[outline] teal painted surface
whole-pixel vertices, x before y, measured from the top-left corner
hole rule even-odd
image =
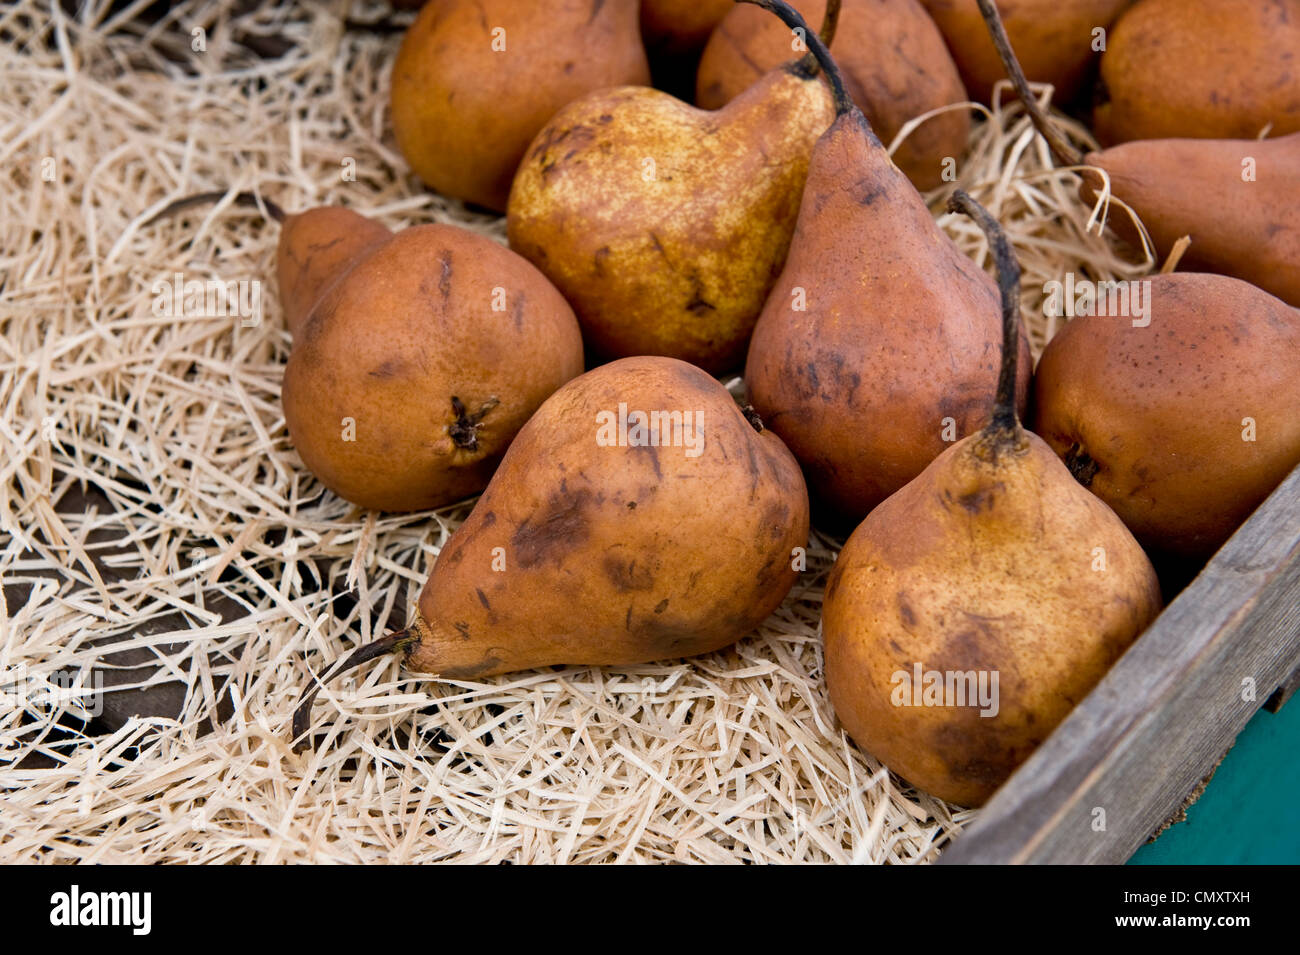
[[[1187,820],[1170,828],[1153,843],[1140,848],[1129,864],[1300,864],[1300,694],[1295,695],[1276,715],[1263,711],[1256,714],[1241,733],[1200,799],[1187,812]]]

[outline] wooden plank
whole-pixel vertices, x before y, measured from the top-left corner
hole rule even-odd
[[[940,864],[1033,863],[1123,863],[1214,768],[1251,716],[1300,666],[1300,471],[1297,467],[1085,699],[983,808],[974,823],[939,857]],[[1242,691],[1246,680],[1254,680],[1254,696]]]

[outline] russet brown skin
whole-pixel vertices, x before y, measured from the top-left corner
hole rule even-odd
[[[534,136],[561,106],[594,90],[617,85],[650,83],[649,69],[639,33],[637,0],[429,0],[406,34],[394,65],[391,95],[392,121],[399,148],[416,174],[437,192],[496,210],[504,210],[515,170]],[[493,29],[505,29],[505,51],[493,50]]]
[[[1177,273],[1151,277],[1150,326],[1134,327],[1129,317],[1111,317],[1104,302],[1097,317],[1075,317],[1053,337],[1042,357],[1035,377],[1035,428],[1093,493],[1111,506],[1149,551],[1199,558],[1214,552],[1300,461],[1300,312],[1246,282],[1218,275]],[[1255,419],[1256,441],[1243,441],[1246,417]]]
[[[857,111],[841,115],[814,150],[797,227],[787,262],[755,328],[745,372],[752,403],[772,430],[779,434],[802,464],[814,498],[828,510],[827,520],[854,524],[888,496],[912,480],[946,448],[943,418],[954,418],[958,439],[986,424],[1000,366],[1001,321],[998,292],[993,281],[938,228],[920,195],[889,157]],[[1022,337],[1018,395],[1023,409],[1031,369],[1027,341]],[[807,310],[795,311],[795,289],[804,289]]]
[[[290,438],[307,467],[331,490],[357,505],[383,510],[404,511],[438,507],[482,491],[512,438],[544,400],[583,369],[582,338],[571,310],[559,294],[532,266],[500,245],[474,233],[447,225],[422,225],[402,230],[361,260],[327,291],[302,323],[286,367],[282,397]],[[460,399],[468,416],[482,415],[473,428],[473,441],[457,440],[459,418],[452,397]],[[346,417],[355,421],[355,440],[345,440]]]
[[[967,100],[966,92],[938,29],[917,0],[844,0],[831,49],[844,72],[845,87],[887,145],[906,122],[930,110]],[[794,57],[792,32],[769,13],[753,6],[735,5],[706,45],[697,73],[696,104],[709,110],[722,107],[759,79],[764,72]],[[921,190],[936,187],[941,181],[943,159],[963,155],[971,125],[966,111],[953,111],[929,119],[904,140],[893,159]],[[809,23],[822,22],[827,0],[802,0],[794,5]]]
[[[1094,130],[1104,145],[1140,139],[1187,138],[1225,138],[1254,139],[1271,123],[1271,137],[1300,131],[1300,0],[1244,2],[1237,0],[1140,0],[1116,21],[1101,61],[1101,80],[1109,98],[1094,110]]]
[[[1087,156],[1085,162],[1108,173],[1113,194],[1135,209],[1153,240],[1159,258],[1163,259],[1182,235],[1192,240],[1181,261],[1184,268],[1231,275],[1249,282],[1295,306],[1300,306],[1300,132],[1265,140],[1158,139],[1123,144]],[[1126,210],[1112,206],[1106,222],[1128,241],[1140,249],[1140,239]],[[1103,183],[1099,172],[1085,168],[1080,194],[1085,203],[1094,203]],[[1255,181],[1243,180],[1243,162],[1248,157],[1255,159]]]
[[[1055,88],[1054,102],[1069,102],[1085,81],[1097,53],[1093,49],[1093,29],[1109,27],[1118,15],[1134,0],[996,0],[1013,47],[1031,81],[1052,83]],[[1006,75],[985,29],[976,0],[921,0],[946,38],[970,96],[980,102],[990,103],[993,86]]]
[[[1077,484],[1049,447],[1036,436],[1024,430],[1010,450],[983,431],[950,447],[918,477],[875,509],[849,538],[829,578],[823,612],[826,678],[835,713],[854,741],[911,783],[937,797],[965,806],[981,805],[1084,697],[1160,611],[1160,592],[1152,564],[1112,511]],[[918,661],[926,671],[997,671],[999,710],[985,718],[976,706],[894,706],[895,671],[911,674]],[[1097,570],[1095,548],[1104,548],[1105,570]]]
[[[326,290],[367,254],[393,237],[393,233],[383,225],[348,209],[336,206],[322,206],[286,216],[282,222],[277,252],[277,273],[284,320],[291,334],[297,337],[303,320]]]
[[[689,361],[718,374],[740,365],[751,330],[788,248],[812,145],[834,116],[825,83],[783,67],[773,71],[720,111],[703,111],[653,89],[624,87],[594,93],[563,108],[536,138],[519,170],[508,207],[509,244],[546,274],[574,307],[589,346],[604,357],[663,355]]]
[[[418,602],[417,643],[409,648],[406,664],[410,670],[467,679],[549,665],[617,665],[681,657],[714,651],[746,635],[780,604],[796,579],[793,550],[808,545],[808,496],[797,463],[772,431],[756,432],[721,384],[694,366],[667,358],[627,358],[592,370],[557,391],[520,432],[474,510],[442,550]],[[597,443],[598,412],[616,412],[622,402],[630,411],[703,411],[703,451],[692,458],[682,446],[602,446]]]

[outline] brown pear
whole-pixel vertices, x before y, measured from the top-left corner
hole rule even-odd
[[[453,226],[425,225],[405,229],[374,248],[329,288],[300,323],[286,369],[282,397],[288,433],[305,464],[329,489],[357,505],[383,510],[402,511],[439,507],[481,491],[516,433],[549,395],[583,370],[582,340],[573,313],[558,292],[528,262],[483,236]]]
[[[775,69],[720,111],[703,111],[653,88],[621,87],[588,95],[562,109],[536,138],[519,170],[508,206],[509,245],[539,267],[574,306],[588,345],[604,358],[649,354],[681,358],[718,374],[739,366],[755,321],[788,249],[812,145],[834,116],[829,94],[819,76],[800,61]]]
[[[1147,229],[1161,260],[1183,235],[1192,240],[1181,260],[1182,268],[1215,272],[1243,279],[1295,306],[1300,306],[1300,132],[1274,139],[1253,140],[1156,139],[1131,142],[1086,155],[1081,196],[1085,202],[1094,202],[1104,185],[1098,169],[1106,172],[1112,193],[1134,209]],[[1123,237],[1139,248],[1141,240],[1127,212],[1112,206],[1106,221]]]
[[[841,96],[838,118],[815,146],[789,257],[756,325],[745,371],[751,401],[770,427],[782,437],[803,466],[814,495],[832,522],[855,522],[921,471],[953,441],[980,428],[986,421],[998,378],[1000,339],[997,285],[938,228],[920,194],[890,159],[861,112]],[[835,65],[816,35],[809,42],[825,59],[827,76],[836,77]],[[1028,392],[1029,363],[1026,357],[1018,390],[1021,401]]]
[[[917,0],[844,0],[834,35],[828,44],[842,70],[847,91],[887,145],[907,122],[929,111],[966,100],[966,92],[938,29]],[[792,32],[764,10],[737,4],[716,29],[704,50],[697,76],[696,104],[707,109],[719,109],[759,79],[763,73],[794,55]],[[971,123],[966,111],[949,111],[928,119],[908,135],[894,155],[894,160],[921,190],[940,184],[945,159],[954,160],[964,152]],[[808,22],[821,22],[828,8],[827,0],[801,0],[793,5]]]
[[[1020,273],[1006,240],[986,213],[959,191],[953,203],[976,217],[993,236],[1003,287],[1005,361],[990,425],[943,451],[921,474],[875,509],[849,537],[828,580],[822,619],[827,686],[838,719],[858,744],[915,786],[962,806],[982,804],[1090,691],[1160,610],[1160,592],[1154,569],[1137,542],[1108,507],[1077,484],[1050,448],[1018,423],[1014,395]]]
[[[1013,44],[1031,81],[1053,84],[1057,103],[1072,99],[1088,79],[1097,57],[1099,36],[1133,0],[997,0]],[[993,87],[1004,75],[998,56],[983,27],[977,0],[921,0],[945,36],[971,98],[990,103]]]
[[[232,203],[260,209],[283,226],[276,258],[282,305],[293,342],[282,389],[286,426],[303,463],[329,488],[352,503],[381,510],[402,511],[438,507],[482,491],[510,441],[545,398],[583,370],[582,338],[571,309],[550,283],[525,260],[482,235],[448,225],[415,226],[395,234],[377,222],[340,207],[318,207],[287,216],[278,205],[250,192],[230,196]],[[154,219],[227,197],[225,191],[188,196],[165,207]]]
[[[1224,276],[1178,272],[1122,284],[1100,294],[1054,336],[1041,357],[1036,376],[1034,428],[1063,459],[1078,481],[1112,507],[1149,551],[1178,556],[1206,557],[1219,547],[1300,461],[1300,312],[1246,282]]]
[[[470,679],[552,665],[621,665],[713,652],[745,635],[778,607],[798,576],[794,568],[809,532],[807,492],[797,464],[778,437],[740,409],[719,382],[692,365],[668,358],[644,357],[616,361],[588,372],[554,393],[521,431],[474,510],[443,548],[419,599],[413,626],[358,651],[332,674],[385,652],[400,652],[408,669],[449,679]],[[295,716],[295,738],[306,732],[313,688]]]
[[[398,146],[416,174],[429,186],[445,195],[497,210],[504,210],[515,171],[531,139],[563,105],[591,91],[623,84],[647,84],[651,76],[638,30],[638,0],[428,0],[405,36],[393,68],[391,94],[392,123]]]
[[[1101,60],[1101,101],[1094,111],[1094,128],[1100,141],[1106,145],[1133,140],[1171,138],[1256,138],[1268,128],[1274,137],[1300,131],[1300,0],[1245,2],[1238,0],[1140,0],[1117,20]]]
[[[280,299],[286,325],[294,337],[299,334],[302,322],[316,302],[330,286],[366,255],[394,236],[384,225],[346,208],[337,206],[322,206],[283,216],[277,252],[277,271]]]
[[[1300,305],[1300,133],[1267,140],[1162,139],[1141,140],[1082,155],[1045,114],[1029,90],[1021,66],[991,0],[980,0],[988,29],[1006,71],[1036,126],[1060,161],[1069,166],[1082,167],[1081,199],[1094,204],[1106,188],[1140,217],[1160,259],[1166,258],[1183,236],[1192,240],[1181,260],[1186,267],[1231,275],[1248,281],[1294,305]],[[1143,241],[1127,210],[1112,206],[1105,221],[1122,237],[1140,249]]]

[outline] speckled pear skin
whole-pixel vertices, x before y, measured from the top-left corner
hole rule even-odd
[[[383,225],[346,208],[335,206],[320,206],[286,216],[282,222],[277,252],[277,276],[284,320],[291,334],[297,337],[303,320],[324,292],[364,256],[392,237],[393,233]]]
[[[285,370],[282,397],[289,436],[306,466],[331,490],[359,506],[392,512],[439,507],[482,491],[514,435],[549,395],[583,370],[581,335],[570,307],[540,273],[510,250],[478,234],[448,225],[421,225],[402,230],[372,252],[329,289],[302,323]],[[457,441],[453,428],[460,422],[452,398],[458,398],[469,416],[480,415],[472,441]]]
[[[638,0],[428,0],[405,36],[393,68],[391,92],[392,123],[398,146],[415,173],[428,185],[444,195],[504,211],[514,172],[535,134],[565,104],[589,92],[613,86],[650,83],[649,65],[640,38]],[[505,50],[493,49],[503,35]]]
[[[844,82],[854,102],[864,111],[881,140],[888,144],[908,121],[931,110],[968,99],[942,35],[917,0],[844,0],[831,50],[844,73]],[[710,38],[698,66],[696,104],[707,109],[719,109],[772,68],[792,57],[792,32],[768,12],[754,6],[735,5]],[[931,118],[911,132],[894,155],[894,160],[921,190],[940,185],[944,159],[962,157],[971,125],[967,111],[955,110]],[[827,0],[801,0],[793,5],[810,24],[823,21]]]
[[[1036,376],[1034,428],[1090,490],[1108,504],[1151,552],[1200,558],[1214,552],[1300,461],[1300,312],[1246,282],[1224,276],[1176,272],[1150,278],[1150,325],[1134,327],[1133,319],[1101,301],[1098,315],[1074,317],[1052,338],[1042,356]],[[1254,441],[1243,440],[1247,417],[1254,420]]]
[[[953,440],[975,432],[988,421],[999,372],[1001,341],[1000,303],[996,284],[939,229],[919,194],[890,158],[856,109],[839,117],[814,150],[797,227],[787,261],[756,326],[745,371],[751,402],[801,462],[814,497],[831,523],[853,525],[875,506],[911,480],[952,443],[944,441],[945,419],[952,419]],[[1023,410],[1032,368],[1027,343],[1022,334],[1017,397]]]
[[[1094,129],[1103,146],[1140,139],[1185,138],[1255,138],[1271,123],[1271,137],[1300,131],[1300,0],[1273,0],[1243,3],[1236,0],[1141,0],[1121,15],[1110,34],[1107,50],[1101,58],[1101,82],[1106,98],[1094,109]]]
[[[1295,306],[1300,306],[1300,132],[1265,140],[1160,139],[1127,143],[1087,155],[1085,163],[1108,173],[1112,193],[1137,211],[1156,246],[1158,260],[1163,260],[1184,234],[1192,240],[1179,265],[1185,271],[1209,271],[1241,278]],[[1127,211],[1113,205],[1106,223],[1138,249],[1141,241]],[[1096,169],[1084,169],[1080,196],[1085,203],[1094,203],[1104,182]],[[1244,179],[1246,159],[1254,159],[1253,179]]]
[[[823,616],[827,685],[838,719],[859,745],[909,782],[937,797],[965,806],[981,805],[1051,732],[1160,612],[1159,581],[1149,559],[1113,512],[1076,483],[1052,450],[1036,435],[1020,429],[1018,440],[1006,445],[996,432],[980,432],[949,448],[911,482],[876,508],[847,540],[828,581]],[[997,715],[981,716],[976,706],[895,706],[893,673],[913,673],[915,663],[936,671],[997,671]]]
[[[1090,68],[1098,54],[1093,48],[1095,29],[1108,28],[1133,0],[997,0],[997,5],[1013,47],[1030,81],[1052,83],[1055,88],[1054,101],[1059,104],[1070,102],[1090,74]],[[947,40],[966,87],[973,100],[990,103],[993,86],[1007,76],[983,23],[976,0],[921,0]],[[1015,96],[1004,91],[1003,99]]]
[[[746,635],[779,605],[797,578],[793,549],[807,547],[809,524],[807,492],[797,464],[775,433],[756,431],[718,381],[692,365],[668,358],[639,356],[595,368],[558,390],[523,428],[474,510],[443,548],[418,602],[417,643],[408,651],[407,668],[448,678],[470,678],[558,664],[616,665],[682,657],[714,651]],[[597,444],[598,413],[616,413],[621,402],[631,411],[701,411],[702,452],[691,457],[685,445],[613,446]]]
[[[788,250],[812,145],[835,115],[823,80],[797,74],[793,68],[776,68],[721,111],[702,111],[655,89],[624,87],[591,94],[562,109],[535,139],[516,177],[508,208],[509,244],[550,278],[573,305],[588,345],[602,357],[661,355],[687,360],[717,374],[739,366],[755,321]]]

